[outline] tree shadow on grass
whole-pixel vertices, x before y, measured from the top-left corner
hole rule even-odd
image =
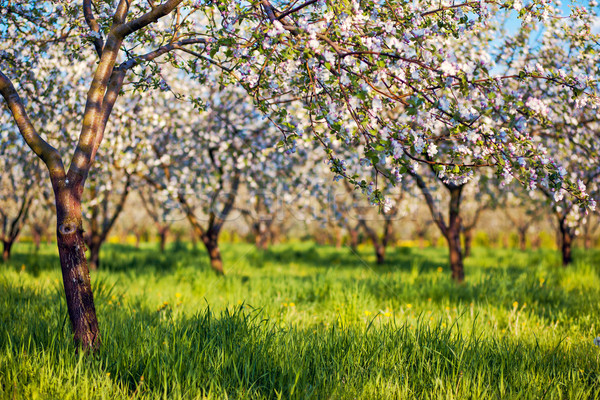
[[[257,251],[252,256],[251,262],[256,265],[263,265],[267,263],[279,263],[288,264],[293,263],[312,268],[323,269],[335,268],[340,269],[369,269],[376,273],[386,273],[399,270],[408,271],[416,267],[422,270],[427,271],[436,269],[446,262],[447,256],[442,252],[431,249],[435,252],[435,256],[424,254],[422,250],[405,247],[388,247],[386,254],[386,261],[382,264],[376,264],[374,250],[370,247],[362,247],[356,251],[346,246],[339,248],[335,248],[331,246],[323,246],[312,244],[311,246],[295,249],[287,245],[273,246],[267,250]]]

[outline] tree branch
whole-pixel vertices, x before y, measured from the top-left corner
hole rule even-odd
[[[156,6],[150,11],[132,21],[120,25],[115,29],[115,33],[118,37],[123,38],[130,34],[135,32],[171,13],[183,0],[169,0],[159,6]],[[121,0],[122,4],[125,1],[128,3],[128,0]]]
[[[438,226],[444,236],[446,236],[448,232],[448,228],[445,222],[442,214],[437,207],[433,198],[425,182],[421,176],[414,171],[408,170],[408,172],[413,178],[424,196],[431,213],[432,217],[434,221]]]
[[[91,4],[91,0],[83,0],[83,11],[85,20],[88,26],[90,27],[91,31],[96,33],[100,35],[100,27],[97,21],[93,15]],[[104,45],[103,40],[101,36],[96,36],[93,40],[93,43],[97,54],[100,58],[102,55],[102,50]]]
[[[61,157],[56,149],[50,145],[37,133],[30,120],[26,112],[22,102],[17,92],[9,78],[0,71],[0,92],[4,98],[10,110],[22,136],[28,145],[34,152],[45,164],[49,171],[51,179],[55,184],[57,180],[65,179],[65,172]]]

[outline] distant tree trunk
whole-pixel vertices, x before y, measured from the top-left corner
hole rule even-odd
[[[508,249],[510,247],[509,244],[509,236],[505,234],[503,234],[502,237],[502,245],[504,249]]]
[[[343,237],[341,229],[338,227],[336,227],[335,230],[335,247],[338,249],[342,247],[343,241]]]
[[[13,243],[13,241],[11,241],[3,240],[3,261],[5,262],[9,260],[11,255],[11,251]]]
[[[359,239],[359,234],[358,229],[356,229],[348,227],[349,239],[349,244],[351,248],[355,253],[357,250]]]
[[[161,227],[158,229],[159,239],[159,248],[161,253],[164,253],[166,248],[167,237],[169,229],[168,227]]]
[[[39,250],[41,245],[41,234],[38,230],[34,229],[31,229],[32,236],[36,250]]]
[[[278,244],[280,241],[281,229],[282,228],[275,225],[277,224],[271,223],[269,227],[269,233],[270,243],[271,245]]]
[[[447,185],[450,192],[449,225],[448,225],[446,238],[449,246],[450,260],[450,265],[452,272],[452,278],[458,282],[464,282],[464,271],[462,249],[460,236],[461,226],[460,207],[461,201],[461,197],[463,186],[451,185]]]
[[[584,246],[585,250],[589,250],[593,247],[592,243],[592,239],[591,235],[586,235],[584,239]]]
[[[80,195],[82,188],[72,187],[55,187],[57,218],[57,241],[68,311],[73,329],[76,344],[89,349],[97,349],[100,344],[100,338],[89,273],[85,252],[86,247],[83,235],[83,231]]]
[[[464,257],[470,257],[471,253],[473,234],[473,233],[472,229],[467,229],[463,231],[464,249]]]
[[[538,250],[541,246],[541,238],[539,234],[535,235],[534,235],[531,240],[531,245],[533,249]]]
[[[22,201],[17,214],[14,219],[9,218],[1,209],[0,212],[0,224],[1,228],[0,233],[0,239],[3,243],[3,261],[5,262],[9,260],[11,256],[11,250],[14,243],[17,239],[28,217],[29,210],[33,202],[33,198],[29,193],[28,189],[23,195]]]
[[[141,233],[140,231],[136,229],[134,232],[135,238],[135,248],[138,249],[139,249],[141,240]]]
[[[571,229],[566,225],[566,218],[562,220],[561,219],[559,227],[561,236],[561,243],[562,265],[565,267],[572,263],[573,260],[572,255],[572,243],[574,236]]]
[[[385,263],[385,252],[386,248],[382,245],[376,242],[375,241],[374,245],[376,257],[376,263],[380,265]]]
[[[360,219],[359,222],[362,227],[364,231],[372,242],[375,253],[376,259],[376,263],[380,265],[385,263],[385,247],[383,241],[380,242],[380,239],[375,231],[370,227],[369,227],[364,219]]]
[[[267,250],[269,242],[271,232],[269,228],[270,228],[270,223],[266,221],[260,220],[253,223],[253,228],[255,239],[255,246],[260,250]]]
[[[202,240],[207,250],[210,261],[210,265],[213,270],[219,275],[224,275],[223,265],[218,243],[218,233],[212,230],[208,230],[202,237]]]
[[[442,183],[450,193],[449,213],[448,224],[445,223],[444,217],[432,196],[427,184],[420,175],[413,171],[408,170],[416,182],[423,195],[430,210],[432,218],[445,238],[448,244],[450,265],[453,279],[458,282],[464,282],[464,272],[461,236],[462,223],[460,214],[461,196],[464,185],[458,185],[451,183],[446,183],[442,181]]]
[[[104,192],[103,197],[101,202],[94,204],[91,210],[90,221],[90,227],[89,231],[84,237],[90,252],[89,267],[92,270],[97,270],[100,266],[100,249],[105,242],[111,230],[124,208],[125,203],[130,192],[131,180],[131,176],[127,175],[121,194],[114,206],[114,209],[110,210],[109,192]],[[99,194],[96,185],[91,185],[91,192],[92,198],[96,198]],[[112,216],[110,213],[112,210]]]
[[[89,269],[95,271],[100,267],[100,250],[103,241],[97,236],[87,242],[90,253],[88,263],[89,261]]]
[[[241,175],[240,171],[236,169],[231,180],[231,187],[226,200],[220,212],[215,212],[213,207],[210,211],[208,225],[205,229],[195,215],[194,210],[183,195],[179,195],[178,200],[185,210],[186,216],[192,227],[195,233],[203,242],[207,250],[210,261],[210,265],[217,275],[224,275],[224,270],[218,243],[219,234],[227,217],[233,208],[236,196],[238,191]],[[218,192],[213,198],[213,202],[217,198]]]
[[[527,248],[527,236],[528,226],[520,226],[518,227],[519,247],[521,251],[525,251]]]

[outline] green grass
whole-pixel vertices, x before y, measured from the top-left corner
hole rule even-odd
[[[174,248],[162,255],[149,245],[139,250],[121,245],[107,245],[103,255],[103,269],[92,276],[103,341],[102,351],[91,357],[74,352],[55,249],[50,245],[35,253],[29,244],[17,245],[13,261],[0,267],[0,399],[193,399],[214,398],[245,399],[277,398],[320,399],[514,399],[587,399],[600,397],[600,350],[591,343],[599,332],[598,301],[600,293],[600,252],[576,253],[576,264],[566,269],[559,267],[559,255],[549,251],[527,252],[477,248],[466,264],[466,283],[460,286],[450,281],[444,249],[390,249],[388,264],[376,268],[370,247],[364,247],[358,256],[346,248],[338,249],[305,243],[277,246],[265,253],[244,244],[222,246],[227,276],[221,279],[210,272],[203,250]]]

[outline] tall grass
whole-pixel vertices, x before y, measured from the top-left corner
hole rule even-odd
[[[528,252],[476,249],[473,257],[467,260],[465,285],[453,284],[445,267],[446,255],[443,250],[400,248],[391,250],[387,265],[376,267],[369,247],[358,252],[304,243],[278,246],[264,253],[242,243],[223,247],[227,277],[213,276],[203,251],[180,246],[163,254],[150,247],[139,249],[110,244],[103,254],[104,269],[92,275],[103,341],[102,351],[92,357],[74,352],[56,253],[50,246],[35,254],[27,245],[17,246],[13,262],[0,266],[0,399],[197,399],[212,398],[249,399],[276,398],[391,399],[471,399],[502,398],[586,399],[600,397],[600,350],[591,343],[598,330],[600,252],[576,253],[577,264],[563,270],[557,254],[547,251]]]

